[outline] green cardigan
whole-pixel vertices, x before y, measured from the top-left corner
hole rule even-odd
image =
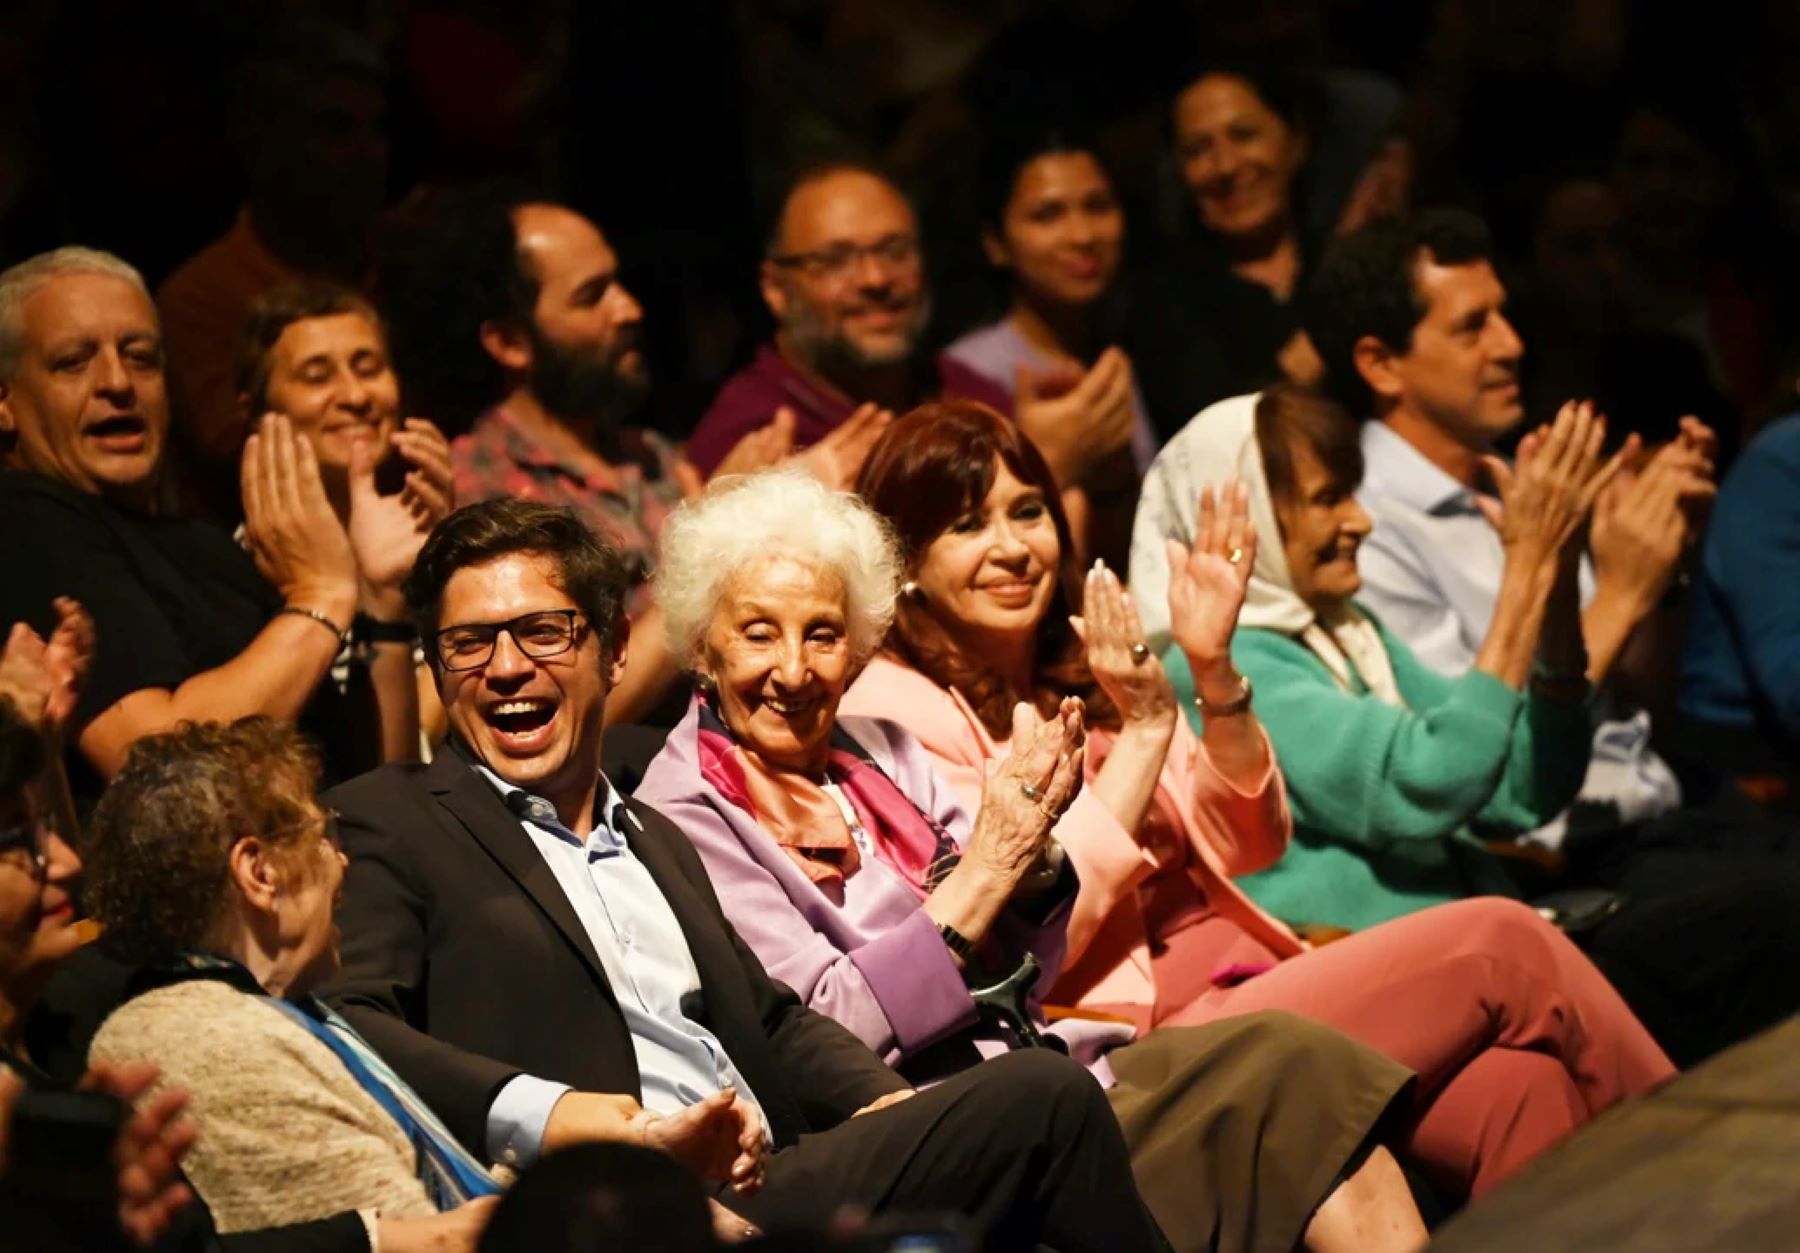
[[[1591,747],[1591,725],[1586,705],[1526,697],[1480,670],[1449,680],[1422,665],[1405,645],[1383,628],[1381,634],[1406,709],[1383,704],[1357,679],[1355,695],[1341,689],[1323,662],[1297,639],[1264,629],[1242,628],[1233,639],[1234,662],[1255,686],[1255,704],[1285,778],[1297,830],[1283,861],[1238,882],[1259,904],[1283,920],[1360,928],[1474,893],[1518,894],[1512,882],[1473,832],[1513,834],[1543,825],[1573,802],[1584,776]],[[1191,672],[1179,648],[1172,648],[1164,660],[1190,721],[1200,730]]]

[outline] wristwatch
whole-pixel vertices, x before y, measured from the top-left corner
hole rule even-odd
[[[938,927],[939,934],[949,951],[962,962],[967,963],[972,960],[975,949],[974,944],[956,929],[947,923],[941,923]]]
[[[409,618],[396,621],[384,621],[365,614],[356,614],[352,630],[354,638],[361,642],[372,643],[417,644],[419,637],[416,626]]]
[[[1241,714],[1250,708],[1253,696],[1253,686],[1248,676],[1240,675],[1240,690],[1237,696],[1226,702],[1215,704],[1207,702],[1203,695],[1196,691],[1195,704],[1203,717],[1223,717]]]

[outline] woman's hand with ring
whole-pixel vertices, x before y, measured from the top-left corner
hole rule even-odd
[[[1086,661],[1098,684],[1119,711],[1122,728],[1135,731],[1152,730],[1172,735],[1176,716],[1174,690],[1159,660],[1151,654],[1136,606],[1113,572],[1098,561],[1086,577],[1082,615],[1069,620],[1086,649]]]
[[[1044,852],[1053,825],[1074,798],[1081,786],[1085,731],[1081,701],[1065,698],[1054,717],[1043,721],[1027,703],[1015,706],[1009,757],[988,780],[965,853],[965,862],[971,861],[1006,882],[1010,891]]]
[[[1172,635],[1189,659],[1196,673],[1226,660],[1255,564],[1257,533],[1249,515],[1249,490],[1243,483],[1231,479],[1201,492],[1194,542],[1190,548],[1171,538],[1166,541],[1170,570],[1168,601]]]

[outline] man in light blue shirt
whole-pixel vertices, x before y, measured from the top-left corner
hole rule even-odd
[[[1326,364],[1328,388],[1360,419],[1367,474],[1358,496],[1376,524],[1359,555],[1363,602],[1427,664],[1451,676],[1470,667],[1488,632],[1504,566],[1503,544],[1480,504],[1495,444],[1525,421],[1517,375],[1525,347],[1504,313],[1506,293],[1491,265],[1492,245],[1480,220],[1459,212],[1430,211],[1376,225],[1333,244],[1323,259],[1308,300],[1308,329]],[[1634,633],[1657,609],[1696,530],[1692,504],[1711,497],[1711,432],[1687,418],[1680,439],[1621,473],[1597,503],[1581,579],[1589,678],[1599,687],[1618,673]],[[1681,794],[1670,769],[1649,749],[1649,715],[1623,707],[1604,688],[1602,703],[1614,714],[1598,726],[1593,761],[1575,812],[1597,827],[1648,819],[1678,806]],[[1567,814],[1537,837],[1556,845],[1565,833]]]
[[[623,835],[625,828],[642,831],[603,775],[596,824],[585,841],[562,825],[551,802],[513,786],[482,764],[474,768],[505,801],[550,867],[596,949],[630,1031],[642,1083],[641,1101],[647,1110],[665,1115],[678,1113],[726,1088],[748,1098],[751,1094],[715,1036],[688,1014],[700,991],[699,976],[675,916]],[[498,1093],[489,1114],[488,1145],[494,1160],[516,1162],[536,1157],[552,1108],[570,1087],[521,1074]],[[767,1142],[768,1126],[757,1108],[755,1129]]]

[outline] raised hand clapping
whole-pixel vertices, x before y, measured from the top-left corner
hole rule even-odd
[[[1249,514],[1249,489],[1235,478],[1201,491],[1194,543],[1188,548],[1172,537],[1165,541],[1170,570],[1168,598],[1172,636],[1198,670],[1226,658],[1255,564],[1258,538]]]

